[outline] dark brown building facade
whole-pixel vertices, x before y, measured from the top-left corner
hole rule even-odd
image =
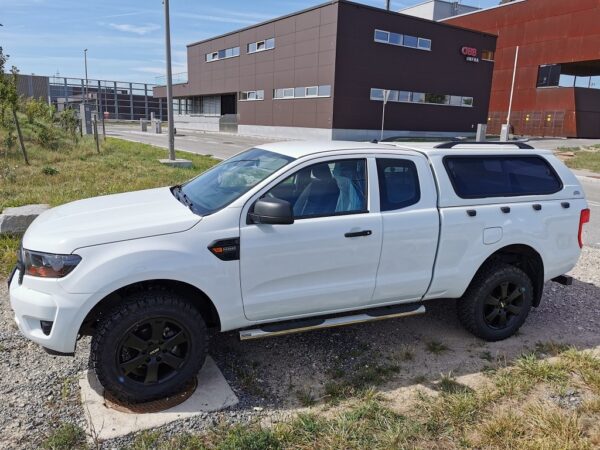
[[[423,136],[474,133],[477,123],[486,123],[494,61],[468,56],[471,51],[493,55],[496,37],[490,34],[472,31],[346,1],[338,0],[209,40],[188,45],[188,82],[174,85],[176,120],[184,127],[212,130],[223,129],[223,124],[236,123],[240,133],[290,137],[314,137],[340,139],[364,139],[379,138],[382,124],[383,97],[388,97],[385,110],[385,135]],[[165,98],[166,88],[154,88],[154,96]]]
[[[517,45],[519,47],[514,94],[510,122],[517,134],[539,136],[558,136],[600,138],[600,0],[519,0],[496,7],[447,19],[445,23],[496,34],[498,39],[492,87],[488,131],[498,133],[502,123],[506,122]]]

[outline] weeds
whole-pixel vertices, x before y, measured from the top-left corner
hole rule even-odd
[[[45,439],[42,445],[43,448],[49,450],[62,450],[81,449],[85,448],[85,432],[79,427],[70,423],[63,423]]]
[[[556,356],[568,350],[571,347],[568,345],[563,343],[559,343],[552,341],[548,341],[546,342],[537,342],[535,345],[535,353],[541,356],[545,355]]]
[[[426,344],[426,350],[435,355],[439,355],[448,351],[449,351],[449,347],[442,343],[437,341],[428,341]]]
[[[399,371],[399,367],[395,365],[366,364],[355,368],[352,374],[337,381],[331,381],[325,384],[325,395],[329,401],[335,402],[347,398],[357,396],[364,392],[371,387],[379,385],[387,381],[395,374]]]
[[[296,391],[296,396],[301,405],[301,406],[306,407],[313,406],[316,402],[317,401],[314,397],[312,392],[310,391],[308,392],[303,390],[300,390]]]
[[[442,376],[437,386],[440,391],[449,394],[471,393],[474,391],[469,387],[456,381],[451,372],[448,374]]]

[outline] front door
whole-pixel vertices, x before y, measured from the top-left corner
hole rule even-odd
[[[382,239],[381,215],[369,212],[367,159],[358,158],[326,160],[303,166],[264,195],[288,200],[293,206],[295,222],[289,225],[247,224],[245,215],[241,217],[240,244],[241,286],[246,317],[251,320],[268,320],[323,313],[340,310],[357,308],[368,303],[373,295]]]

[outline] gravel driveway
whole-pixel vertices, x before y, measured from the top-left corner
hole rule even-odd
[[[232,409],[166,425],[163,430],[168,432],[197,431],[222,421],[235,422],[267,417],[272,420],[325,397],[325,384],[369,367],[393,367],[378,389],[390,392],[402,387],[439,379],[441,373],[451,372],[457,376],[479,372],[497,358],[511,358],[535,349],[540,343],[557,342],[587,348],[600,347],[600,249],[584,249],[581,260],[573,272],[576,279],[570,288],[550,282],[546,287],[541,307],[533,311],[518,335],[503,342],[487,343],[471,336],[459,326],[452,301],[430,302],[427,315],[241,343],[235,333],[215,334],[211,340],[212,355],[240,399],[239,405]],[[76,377],[88,364],[89,338],[80,340],[75,358],[54,357],[46,354],[40,348],[21,337],[13,321],[7,296],[5,280],[0,280],[0,397],[3,403],[0,409],[0,448],[37,448],[61,422],[71,422],[84,428],[84,412],[80,403]],[[130,437],[103,443],[103,448],[117,448],[130,442]]]

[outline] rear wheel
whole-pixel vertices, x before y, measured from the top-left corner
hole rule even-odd
[[[113,310],[102,320],[92,340],[91,360],[99,380],[106,390],[120,400],[133,403],[145,402],[169,396],[181,391],[195,376],[204,363],[207,351],[207,335],[205,323],[200,313],[190,304],[175,294],[161,291],[148,291],[134,294]]]
[[[533,289],[531,281],[527,274],[517,267],[499,262],[493,262],[481,269],[474,279],[464,295],[458,302],[457,306],[459,319],[465,328],[478,337],[490,341],[496,341],[505,339],[513,335],[524,323],[532,306],[533,294]]]

